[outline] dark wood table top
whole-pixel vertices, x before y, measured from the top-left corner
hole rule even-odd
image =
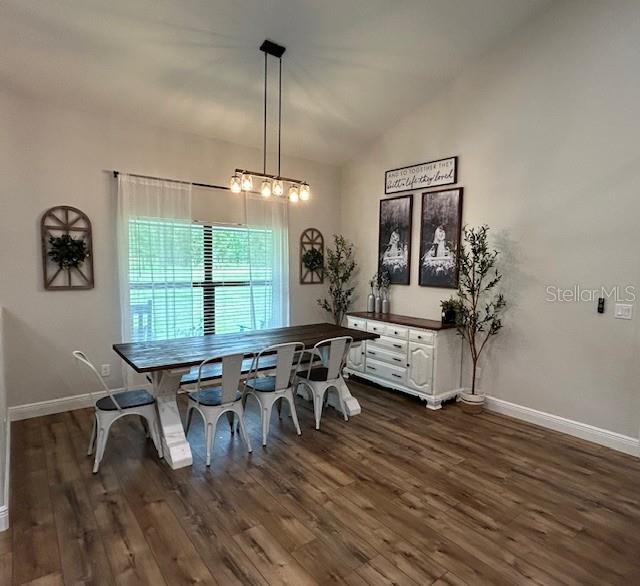
[[[377,334],[338,326],[326,323],[294,326],[281,328],[249,331],[240,333],[209,335],[160,341],[138,342],[114,344],[112,349],[138,373],[189,367],[199,365],[203,360],[213,358],[217,361],[221,361],[223,357],[240,353],[256,353],[270,345],[291,342],[302,342],[308,348],[325,339],[342,336],[351,336],[355,342],[378,338]]]
[[[431,330],[440,330],[453,328],[456,325],[442,324],[442,321],[392,314],[386,314],[370,312],[350,312],[348,316],[364,319],[368,319],[383,322],[392,323],[405,326]]]

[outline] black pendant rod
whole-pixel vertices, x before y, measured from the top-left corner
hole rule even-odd
[[[194,187],[230,191],[230,188],[227,186],[212,184],[198,182],[194,182],[163,177],[145,175],[133,173],[125,173],[123,174],[135,177],[160,181],[166,181],[190,185]],[[117,170],[113,170],[113,176],[116,178],[122,173]],[[247,192],[256,194],[259,192],[253,191]]]
[[[268,68],[268,55],[266,51],[264,54],[265,59],[264,60],[264,111],[263,134],[263,173],[266,174],[266,161],[267,153],[266,155],[267,141],[266,137],[267,133],[267,84],[268,76],[267,72]]]
[[[279,102],[278,106],[279,110],[278,117],[278,175],[279,177],[281,173],[281,130],[282,108],[282,59],[280,56],[279,61]]]

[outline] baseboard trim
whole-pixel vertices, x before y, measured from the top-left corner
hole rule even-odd
[[[9,509],[8,505],[3,505],[0,509],[0,533],[5,531],[9,529]]]
[[[492,396],[486,396],[486,403],[487,409],[541,426],[599,444],[633,456],[640,457],[640,439],[628,436],[580,422],[509,402]]]
[[[90,394],[85,394],[70,396],[39,402],[9,407],[9,421],[15,421],[65,412],[72,410],[90,407],[96,399],[105,395],[106,393],[102,392],[93,394],[93,402]]]
[[[5,456],[4,487],[0,487],[3,491],[3,495],[2,506],[0,506],[0,532],[6,531],[9,527],[9,515],[10,463],[11,426],[11,421],[7,417],[6,426],[6,432],[5,437],[6,443]]]
[[[8,410],[8,417],[9,421],[15,421],[65,412],[84,408],[93,407],[96,400],[106,396],[106,391],[95,391],[97,392],[62,397],[55,399],[9,407]],[[153,387],[149,384],[134,385],[136,389],[145,389],[151,392]],[[126,387],[111,389],[111,393],[115,393],[127,390]]]

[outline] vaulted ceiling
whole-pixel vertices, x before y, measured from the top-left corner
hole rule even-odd
[[[428,100],[440,86],[484,52],[500,44],[521,25],[549,4],[546,0],[48,0],[0,0],[0,87],[99,113],[115,113],[133,119],[253,146],[262,145],[263,54],[257,48],[266,37],[287,46],[283,61],[283,152],[321,161],[341,164],[394,124],[399,117]],[[275,107],[269,107],[270,123],[275,119]]]

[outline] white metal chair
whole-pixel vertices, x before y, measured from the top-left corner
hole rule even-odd
[[[273,405],[280,400],[279,411],[281,411],[282,401],[286,399],[289,405],[292,419],[298,435],[301,435],[293,394],[293,379],[298,368],[305,348],[301,341],[270,346],[260,351],[257,355],[250,373],[245,383],[245,391],[243,397],[244,405],[250,395],[256,398],[261,410],[262,436],[262,445],[266,446],[267,437]],[[260,368],[260,361],[264,356],[276,354],[275,375],[258,376]]]
[[[316,425],[316,429],[320,429],[320,423],[325,397],[329,389],[335,389],[340,407],[346,422],[348,417],[343,395],[343,391],[346,387],[342,373],[353,339],[347,336],[323,340],[316,344],[310,352],[310,359],[308,369],[297,374],[296,381],[296,390],[299,385],[303,385],[309,389],[312,395]],[[321,360],[322,366],[313,366],[317,363],[316,359]]]
[[[94,402],[95,412],[94,423],[87,455],[92,455],[95,449],[95,459],[92,473],[97,473],[104,454],[110,428],[114,422],[124,416],[131,415],[136,415],[142,418],[146,425],[147,432],[151,437],[160,458],[163,458],[160,436],[160,432],[154,397],[150,393],[143,389],[114,392],[107,386],[95,367],[82,351],[73,351],[73,356],[93,373],[100,383],[107,395]]]
[[[247,356],[244,354],[238,354],[222,358],[222,385],[201,388],[203,367],[212,362],[213,358],[203,361],[199,367],[195,391],[188,393],[189,402],[186,433],[188,434],[194,409],[202,416],[205,425],[206,451],[206,465],[210,466],[216,427],[219,419],[225,413],[233,415],[235,421],[231,423],[231,433],[233,433],[235,422],[239,425],[241,435],[250,453],[252,452],[250,441],[245,429],[242,394],[239,390],[243,360]]]

